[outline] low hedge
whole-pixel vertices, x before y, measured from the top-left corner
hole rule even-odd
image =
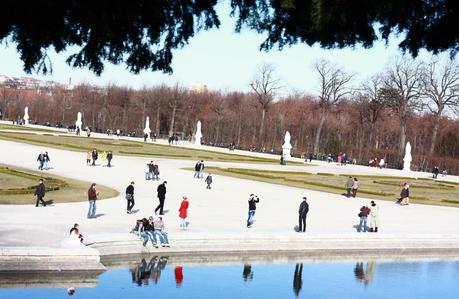
[[[39,180],[41,177],[45,182],[45,186],[46,192],[55,191],[60,190],[60,189],[68,186],[68,183],[62,180],[49,177],[42,178],[41,176],[20,171],[6,167],[0,167],[0,173],[11,174],[9,175],[17,176],[28,179]],[[30,186],[19,188],[0,188],[0,194],[3,195],[29,194],[33,194],[35,191],[36,185],[32,185],[34,186]]]

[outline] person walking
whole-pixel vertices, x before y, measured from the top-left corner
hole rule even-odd
[[[352,196],[355,198],[357,194],[357,192],[359,188],[359,182],[357,178],[355,177],[353,182],[352,191]]]
[[[251,228],[253,224],[254,220],[253,219],[255,214],[256,208],[256,204],[259,203],[259,199],[257,195],[251,194],[248,201],[249,206],[247,224],[247,228]]]
[[[351,191],[354,184],[354,180],[351,175],[350,177],[349,175],[349,177],[346,182],[345,185],[347,193],[346,195],[348,199],[349,198],[351,197]]]
[[[131,214],[133,208],[135,203],[134,200],[134,182],[133,180],[127,188],[126,187],[126,191],[127,209],[127,214]]]
[[[199,160],[195,165],[195,171],[194,178],[199,178],[200,164]]]
[[[358,232],[366,232],[368,228],[367,226],[367,222],[368,216],[369,215],[371,211],[368,207],[367,205],[361,207],[360,212],[358,215],[360,217],[360,221],[358,227]]]
[[[165,197],[167,191],[166,189],[167,181],[165,181],[157,187],[157,196],[159,200],[159,204],[155,209],[155,213],[156,215],[159,210],[159,212],[160,215],[164,215],[163,212]]]
[[[401,199],[400,200],[400,205],[409,205],[409,184],[406,182],[405,182],[401,191],[400,195]]]
[[[37,198],[36,203],[36,207],[38,207],[39,203],[42,203],[43,206],[46,207],[46,204],[44,200],[43,199],[45,195],[46,189],[42,178],[41,180],[40,178],[39,183],[36,187],[36,189],[34,194]]]
[[[105,151],[103,151],[101,155],[101,160],[102,166],[106,166],[105,165],[107,162],[107,152]]]
[[[96,183],[92,183],[88,191],[89,210],[88,211],[87,218],[95,218],[96,214],[96,203],[97,197],[99,194],[96,189]]]
[[[201,160],[199,166],[200,166],[199,169],[199,173],[198,178],[202,178],[201,179],[203,178],[204,168],[205,168],[203,160]]]
[[[189,206],[189,204],[188,200],[186,196],[183,196],[181,204],[179,210],[179,218],[181,218],[180,227],[182,230],[186,230],[189,224],[189,223],[187,220],[187,210]]]
[[[112,158],[113,160],[113,155],[112,151],[108,151],[107,156],[108,165],[106,166],[110,167],[112,166],[111,164]]]
[[[145,178],[147,180],[152,180],[153,178],[154,166],[154,162],[152,161],[149,162],[151,163],[147,163],[147,170]]]
[[[211,189],[211,185],[213,181],[211,173],[209,173],[205,180],[205,181],[207,185],[206,189],[210,189],[209,190]]]
[[[375,201],[371,201],[370,208],[370,232],[378,232],[379,220],[379,207],[380,206],[376,205]]]
[[[303,201],[301,203],[299,207],[299,228],[298,232],[305,232],[306,228],[306,217],[309,211],[309,205],[307,202],[307,197],[303,197]]]

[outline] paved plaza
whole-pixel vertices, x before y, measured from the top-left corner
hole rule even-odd
[[[156,189],[160,182],[168,180],[164,221],[172,243],[176,240],[210,239],[225,236],[234,241],[228,246],[237,246],[237,241],[249,238],[272,238],[281,237],[302,238],[302,234],[295,233],[293,227],[297,224],[298,209],[302,196],[308,196],[310,211],[307,218],[307,235],[317,237],[336,237],[357,236],[358,212],[361,206],[371,201],[363,197],[349,199],[340,195],[215,175],[212,190],[206,190],[204,180],[193,179],[193,172],[182,168],[193,168],[195,161],[171,159],[152,159],[158,162],[161,172],[160,181],[145,181],[146,164],[153,158],[115,156],[112,168],[86,166],[84,153],[75,152],[0,140],[0,163],[36,170],[36,157],[40,151],[48,151],[51,158],[51,174],[87,181],[105,185],[120,192],[119,197],[97,201],[97,219],[86,219],[88,202],[68,203],[36,208],[32,196],[29,205],[0,205],[0,247],[18,246],[37,247],[58,247],[67,236],[70,228],[75,223],[79,223],[86,240],[108,239],[128,235],[137,219],[154,215],[154,209],[157,204]],[[459,208],[421,205],[400,206],[391,201],[377,201],[380,207],[380,234],[370,234],[374,237],[395,236],[401,238],[408,235],[433,236],[459,235]],[[206,166],[238,167],[274,170],[285,170],[407,176],[399,170],[373,168],[349,165],[345,167],[314,161],[315,166],[284,166],[271,164],[250,164],[215,162],[206,162]],[[190,202],[189,215],[190,226],[188,231],[180,231],[178,209],[183,195],[188,196]],[[246,228],[248,198],[251,193],[257,194],[260,198],[255,217],[256,221],[252,228]],[[125,188],[131,181],[135,181],[135,214],[126,214]],[[427,173],[412,173],[418,177],[428,177]],[[447,176],[448,180],[459,181],[457,177]],[[357,237],[365,238],[364,233]],[[190,144],[181,145],[195,147]]]

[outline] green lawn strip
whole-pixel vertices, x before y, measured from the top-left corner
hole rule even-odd
[[[0,130],[13,130],[24,131],[28,131],[45,132],[52,133],[67,134],[65,133],[67,132],[48,129],[41,128],[35,127],[24,126],[16,125],[0,124]]]
[[[87,191],[91,182],[85,182],[53,175],[45,172],[41,172],[26,170],[21,168],[8,166],[4,165],[0,165],[0,181],[3,182],[0,188],[0,204],[35,204],[35,199],[34,192],[40,178],[44,179],[46,191],[45,201],[51,200],[55,203],[87,201]],[[118,191],[102,185],[97,185],[97,189],[100,194],[100,199],[110,198],[118,195]]]
[[[306,173],[291,171],[273,171],[252,169],[234,168],[206,167],[206,171],[216,174],[271,183],[327,192],[337,194],[341,194],[345,193],[344,183],[345,179],[335,175],[326,173],[322,173],[322,175],[313,175]],[[423,181],[421,186],[413,186],[410,198],[413,203],[440,205],[457,206],[456,197],[459,197],[459,190],[452,186],[446,184],[437,186],[437,182],[430,180]],[[373,199],[378,199],[394,201],[398,198],[401,185],[399,177],[393,177],[393,182],[389,179],[383,184],[378,184],[373,180],[374,176],[357,176],[361,178],[358,194]],[[191,167],[187,169],[193,170]]]
[[[415,181],[411,182],[410,183],[410,188],[415,189],[439,189],[439,190],[447,188],[448,189],[456,189],[456,187],[451,185],[444,184],[438,183],[434,181],[433,182],[432,184],[420,184]],[[396,186],[400,187],[403,185],[396,181],[378,180],[377,182],[376,180],[372,183],[385,185]]]
[[[94,138],[78,137],[70,135],[56,136],[49,134],[43,134],[39,135],[26,132],[17,132],[13,133],[5,132],[0,132],[0,139],[23,142],[44,146],[48,146],[56,148],[67,149],[78,151],[88,151],[95,148],[100,151],[106,150],[110,150],[115,154],[155,156],[178,158],[182,158],[194,160],[214,160],[246,163],[278,163],[278,161],[273,159],[247,156],[248,155],[240,155],[216,152],[208,150],[191,149],[187,148],[173,146],[122,140],[109,140],[101,138]],[[304,165],[303,163],[297,162],[290,162],[296,165]]]

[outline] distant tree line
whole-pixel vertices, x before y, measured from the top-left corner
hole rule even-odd
[[[256,73],[252,82],[248,82],[249,92],[193,91],[179,85],[171,86],[161,85],[137,90],[113,85],[99,87],[81,84],[69,90],[62,86],[40,91],[20,90],[0,87],[0,107],[4,119],[12,120],[23,117],[24,106],[28,106],[30,117],[40,123],[60,124],[66,127],[74,124],[77,112],[82,111],[84,125],[100,131],[121,129],[125,132],[135,132],[141,137],[146,117],[150,117],[150,128],[160,136],[169,136],[176,133],[186,139],[193,138],[198,119],[202,121],[204,143],[223,146],[233,143],[244,149],[279,151],[286,131],[291,132],[294,155],[300,156],[311,152],[318,156],[343,152],[361,164],[367,164],[370,159],[383,157],[392,168],[401,166],[406,141],[411,141],[414,169],[429,170],[435,165],[452,173],[459,173],[459,122],[456,117],[459,103],[459,66],[454,60],[422,62],[414,60],[397,58],[383,71],[360,84],[354,83],[354,75],[335,64],[325,60],[318,61],[312,66],[318,81],[315,95],[294,93],[279,98],[282,83],[276,78],[274,67],[264,64]]]

